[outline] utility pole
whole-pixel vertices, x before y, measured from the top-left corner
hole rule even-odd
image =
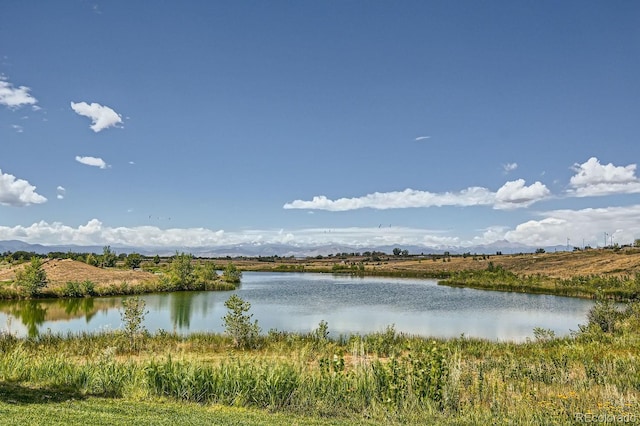
[[[604,245],[605,249],[607,245],[607,239],[608,233],[606,232],[604,232]]]

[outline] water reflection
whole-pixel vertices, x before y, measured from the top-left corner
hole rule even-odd
[[[57,321],[68,320],[76,318],[84,318],[86,322],[90,322],[93,317],[98,311],[100,303],[96,303],[96,299],[92,298],[74,299],[38,300],[0,301],[0,311],[19,321],[24,326],[29,337],[34,337],[38,336],[41,326],[47,321]],[[113,302],[109,301],[102,309],[108,309],[113,307]]]
[[[171,302],[170,316],[174,329],[188,329],[190,325],[193,295],[185,292],[173,293],[170,298]]]
[[[355,278],[317,274],[275,273],[245,273],[242,287],[235,291],[252,305],[251,311],[263,330],[275,329],[297,332],[308,332],[315,328],[322,319],[328,322],[331,335],[383,331],[387,325],[394,324],[398,331],[425,336],[454,337],[462,335],[492,339],[521,341],[531,336],[535,327],[549,328],[559,335],[566,335],[585,321],[587,311],[592,305],[592,301],[552,296],[494,292],[438,286],[435,281],[373,277]],[[120,313],[123,297],[54,300],[20,301],[0,301],[0,326],[16,318],[20,323],[18,329],[13,331],[19,335],[36,336],[45,329],[62,333],[84,331],[90,332],[122,328]],[[145,301],[148,313],[143,324],[151,333],[161,329],[182,333],[205,332],[223,332],[222,319],[226,312],[224,302],[232,292],[180,292],[139,296]]]

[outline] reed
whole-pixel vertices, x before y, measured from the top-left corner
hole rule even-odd
[[[89,333],[62,335],[48,333],[32,338],[17,338],[8,333],[0,333],[0,381],[31,389],[61,389],[73,395],[106,396],[124,401],[139,399],[246,407],[264,410],[265,416],[277,412],[319,419],[330,417],[357,424],[368,420],[378,424],[476,424],[480,423],[543,424],[570,424],[586,413],[626,419],[640,414],[640,305],[631,303],[625,310],[610,311],[604,306],[571,336],[558,338],[541,330],[525,343],[498,342],[461,337],[453,339],[426,339],[396,332],[393,326],[372,335],[330,338],[326,325],[307,335],[274,331],[262,336],[258,349],[234,348],[231,337],[207,333],[185,336],[167,332],[146,335],[134,352],[130,351],[127,336],[122,332]],[[614,327],[602,327],[601,315],[610,317]]]
[[[443,285],[475,288],[489,290],[536,293],[588,298],[594,298],[600,294],[613,300],[624,301],[634,300],[640,298],[640,273],[632,276],[578,275],[566,279],[554,278],[538,274],[526,275],[517,275],[498,266],[478,271],[462,271],[452,272],[449,278],[440,281],[439,284]]]

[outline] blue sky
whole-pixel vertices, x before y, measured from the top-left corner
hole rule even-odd
[[[437,1],[162,2],[88,1],[30,2],[4,1],[0,32],[0,238],[46,244],[96,244],[152,246],[211,246],[242,243],[315,244],[465,246],[503,240],[537,246],[559,244],[602,246],[605,232],[620,244],[640,238],[640,182],[636,168],[640,152],[640,3],[633,1],[490,1]]]

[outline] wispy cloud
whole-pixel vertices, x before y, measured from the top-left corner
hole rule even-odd
[[[626,166],[616,166],[611,163],[602,165],[596,157],[592,157],[582,164],[575,164],[571,169],[577,173],[569,179],[571,188],[567,192],[568,195],[577,197],[598,196],[625,193],[640,193],[640,180],[635,176],[636,168],[636,164],[630,164]]]
[[[431,138],[431,136],[419,136],[414,139],[416,141],[426,140]]]
[[[90,166],[98,167],[102,169],[106,169],[108,166],[104,160],[98,157],[84,156],[86,157],[76,156],[74,159],[80,163]]]
[[[377,192],[360,197],[350,198],[343,198],[332,200],[323,195],[313,197],[311,201],[297,200],[284,204],[283,209],[306,209],[336,211],[345,211],[366,208],[383,210],[390,209],[439,207],[444,206],[492,206],[497,209],[509,209],[525,207],[548,196],[550,191],[540,181],[526,187],[524,180],[520,179],[515,181],[505,183],[496,193],[484,187],[472,187],[456,192],[435,193],[411,189],[383,193]]]
[[[29,87],[23,86],[16,87],[6,79],[6,77],[0,75],[0,105],[4,105],[13,109],[19,108],[25,105],[34,105],[38,102],[36,98],[32,96],[29,92],[31,90]]]
[[[32,185],[27,181],[22,179],[17,179],[14,175],[2,173],[0,169],[0,205],[21,207],[33,204],[40,204],[48,201],[45,197],[37,193],[36,192],[36,187]]]
[[[23,133],[24,129],[23,126],[14,124],[10,126],[17,132],[15,133]]]
[[[512,163],[508,163],[503,165],[503,169],[505,173],[506,174],[517,169],[518,168],[518,164],[514,162]]]
[[[88,104],[85,102],[81,102],[77,103],[71,102],[71,108],[78,114],[90,118],[93,124],[89,127],[95,132],[99,132],[107,128],[115,126],[122,123],[121,115],[117,113],[112,109],[110,107],[101,105],[97,103]]]
[[[64,187],[60,186],[59,185],[56,189],[57,195],[57,199],[61,200],[64,199],[64,198],[66,194],[66,190]]]

